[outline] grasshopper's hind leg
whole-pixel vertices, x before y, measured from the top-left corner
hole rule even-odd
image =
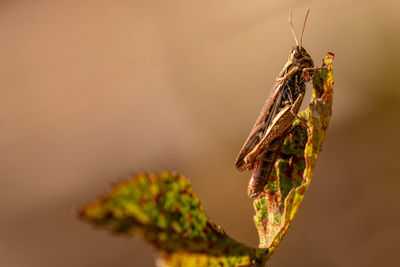
[[[264,151],[257,161],[256,161],[252,170],[251,178],[250,178],[248,186],[248,196],[251,198],[255,198],[259,196],[263,191],[265,186],[268,182],[276,160],[278,156],[284,140],[284,138],[279,138],[273,142],[269,148],[269,149]]]

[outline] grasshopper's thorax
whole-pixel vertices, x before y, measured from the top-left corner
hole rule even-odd
[[[298,46],[294,46],[289,53],[288,60],[282,70],[279,74],[277,78],[278,82],[282,83],[289,79],[296,77],[297,82],[303,80],[303,70],[309,68],[311,69],[315,67],[311,57],[303,47]]]
[[[311,57],[304,48],[299,46],[296,46],[292,48],[289,54],[288,60],[291,64],[293,66],[297,66],[301,68],[301,69],[308,68],[313,68],[314,66],[313,59],[312,61]]]

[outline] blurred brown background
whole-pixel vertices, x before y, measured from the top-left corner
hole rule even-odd
[[[293,225],[272,260],[270,266],[397,266],[400,230],[399,200],[400,74],[400,5],[398,1],[277,1],[213,0],[191,1],[178,0],[60,1],[2,1],[0,8],[0,265],[10,267],[154,266],[155,252],[141,240],[116,237],[76,220],[76,209],[107,190],[109,184],[136,171],[176,170],[190,179],[209,216],[232,236],[242,242],[255,246],[258,240],[253,221],[252,201],[245,195],[250,172],[240,173],[234,169],[233,163],[264,101],[294,42],[288,23],[288,10],[293,7],[295,28],[299,33],[307,7],[312,9],[304,37],[304,46],[319,65],[327,50],[335,52],[335,89],[334,112],[327,138],[309,191]]]

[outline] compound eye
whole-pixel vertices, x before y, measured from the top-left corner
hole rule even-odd
[[[297,62],[299,58],[299,54],[297,50],[293,50],[292,53],[292,57],[291,55],[292,61],[292,63],[297,63]]]
[[[298,59],[301,57],[300,51],[299,53],[296,49],[294,52],[294,57]]]

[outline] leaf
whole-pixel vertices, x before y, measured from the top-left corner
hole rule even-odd
[[[333,91],[333,76],[332,72],[333,54],[328,53],[324,61],[324,69],[315,73],[313,79],[313,96],[307,110],[298,115],[301,119],[295,120],[290,133],[285,140],[263,193],[260,194],[261,198],[254,201],[256,213],[254,218],[260,239],[259,249],[253,249],[234,240],[226,234],[224,230],[209,220],[189,181],[183,176],[168,171],[157,174],[139,174],[113,187],[109,193],[81,209],[80,218],[96,226],[108,228],[112,232],[130,236],[140,235],[164,255],[157,262],[159,266],[178,266],[182,267],[199,266],[264,266],[282,239],[293,219],[301,203],[309,185],[324,140],[331,115]],[[307,127],[300,120],[308,120]]]
[[[332,67],[334,54],[328,52],[323,63],[323,69],[320,71],[316,70],[313,79],[313,93],[311,101],[307,109],[299,114],[300,119],[308,121],[307,127],[297,118],[293,124],[291,132],[286,138],[264,191],[259,198],[254,201],[254,206],[256,213],[254,218],[260,239],[259,248],[264,250],[264,262],[266,262],[279,244],[291,223],[302,201],[310,183],[317,159],[321,150],[331,115],[332,111],[333,85],[333,78]]]
[[[97,201],[82,208],[80,214],[81,218],[97,226],[103,226],[115,233],[130,235],[139,234],[155,247],[163,252],[163,258],[158,265],[173,266],[250,266],[255,260],[255,250],[237,242],[228,236],[223,229],[216,225],[208,219],[199,200],[193,191],[191,184],[185,177],[167,171],[159,174],[138,174],[128,181],[124,181],[113,187],[111,191]]]

